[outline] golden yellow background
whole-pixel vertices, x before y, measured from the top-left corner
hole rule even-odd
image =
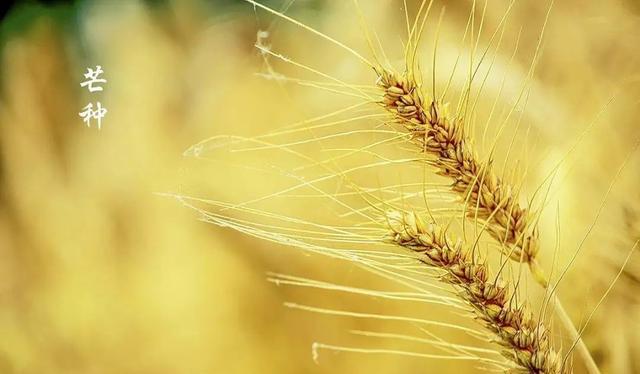
[[[379,327],[379,321],[323,316],[284,308],[282,302],[293,301],[344,309],[403,315],[420,315],[426,308],[336,293],[278,286],[266,281],[269,270],[340,283],[379,285],[384,282],[349,266],[255,239],[198,221],[198,216],[175,200],[157,193],[182,191],[212,182],[208,194],[222,198],[243,190],[242,183],[224,175],[201,175],[186,164],[181,152],[202,139],[217,134],[255,135],[324,110],[315,93],[282,86],[254,75],[266,68],[254,47],[257,31],[275,19],[241,1],[205,3],[172,0],[154,5],[136,1],[81,2],[75,5],[71,19],[56,16],[56,10],[40,8],[13,30],[4,27],[1,70],[0,147],[0,373],[328,373],[475,372],[472,365],[399,356],[321,353],[318,364],[312,360],[311,345],[316,341],[365,345],[348,330]],[[592,218],[600,199],[639,132],[637,79],[639,70],[640,8],[635,1],[587,1],[557,1],[552,13],[527,115],[546,153],[570,145],[617,91],[618,99],[580,149],[572,175],[561,191],[570,218],[561,225],[573,249]],[[281,21],[273,27],[270,40],[277,51],[341,74],[367,76],[348,54]],[[300,0],[289,13],[341,39],[356,40],[361,31],[349,2]],[[369,23],[385,40],[398,40],[387,53],[400,59],[403,18],[400,1],[361,1]],[[522,52],[515,65],[526,71],[549,4],[537,1],[520,1],[510,19],[516,29],[522,26]],[[85,127],[77,112],[92,100],[101,100],[108,110],[102,130]],[[462,31],[471,2],[457,1],[447,5],[445,37]],[[78,86],[87,67],[102,65],[108,82],[102,94],[89,94]],[[631,187],[617,190],[613,200],[638,199],[637,163],[623,178]],[[582,296],[592,307],[599,298],[586,287],[569,302],[577,319],[584,316]],[[496,26],[506,3],[489,1],[487,24]],[[621,237],[610,220],[598,229],[598,238]],[[614,348],[597,332],[590,346]],[[590,241],[591,247],[581,259],[591,259],[599,244]],[[603,365],[613,365],[602,348]],[[280,65],[280,71],[289,75],[292,68]],[[430,350],[415,344],[409,348]],[[550,232],[555,224],[551,213]]]

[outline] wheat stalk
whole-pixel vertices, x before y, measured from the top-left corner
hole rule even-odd
[[[470,251],[465,249],[461,240],[454,242],[447,236],[446,230],[434,223],[426,223],[418,214],[393,211],[386,215],[393,242],[420,254],[420,260],[427,265],[443,270],[444,274],[440,279],[443,283],[451,284],[461,291],[457,295],[471,306],[476,316],[497,338],[497,342],[505,348],[502,352],[503,356],[518,366],[523,372],[536,373],[563,373],[568,372],[553,347],[549,337],[549,330],[540,322],[536,321],[526,305],[515,305],[513,292],[501,281],[491,281],[488,267],[484,264]]]
[[[396,122],[406,128],[410,133],[414,141],[418,143],[423,152],[433,156],[432,164],[438,169],[437,174],[452,179],[451,190],[464,198],[468,209],[467,216],[487,222],[487,230],[491,236],[508,248],[506,253],[511,259],[528,264],[536,280],[546,288],[548,282],[536,260],[539,249],[539,238],[537,226],[529,209],[520,206],[517,191],[493,172],[490,162],[484,163],[480,161],[472,147],[470,139],[466,137],[461,119],[450,116],[445,105],[441,105],[434,99],[430,104],[426,102],[418,84],[406,75],[399,75],[380,68],[376,70],[378,77],[378,84],[384,91],[382,106],[393,115]]]
[[[446,105],[440,105],[434,98],[427,107],[419,85],[414,78],[407,74],[401,75],[377,67],[378,84],[384,91],[382,106],[394,116],[395,121],[406,128],[423,152],[432,156],[431,165],[435,166],[439,175],[452,179],[451,190],[462,197],[468,210],[467,216],[485,222],[487,230],[493,238],[507,248],[506,255],[513,260],[527,263],[534,278],[544,289],[549,289],[549,282],[536,259],[539,249],[539,232],[533,215],[529,209],[520,206],[517,191],[505,181],[496,175],[491,166],[491,162],[481,162],[472,146],[472,142],[465,134],[462,120],[449,114]],[[590,373],[600,373],[589,351],[555,293],[553,288],[550,295],[555,301],[560,319],[568,332],[577,343],[577,347]]]

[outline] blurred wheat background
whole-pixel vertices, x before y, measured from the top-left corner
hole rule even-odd
[[[361,78],[370,74],[340,50],[241,1],[122,1],[86,1],[48,6],[28,2],[15,6],[2,23],[0,138],[0,373],[327,373],[476,372],[472,364],[393,355],[324,354],[314,363],[311,347],[316,340],[358,345],[361,338],[348,333],[394,322],[318,315],[284,308],[282,302],[291,301],[393,315],[437,315],[438,311],[408,303],[394,303],[356,295],[277,286],[266,281],[268,272],[279,272],[352,285],[381,285],[384,281],[345,263],[309,255],[200,222],[191,210],[159,193],[196,190],[221,199],[241,196],[247,188],[268,190],[275,181],[232,178],[215,165],[200,166],[183,158],[183,151],[204,138],[227,133],[251,136],[334,109],[339,99],[311,89],[258,77],[269,68],[255,46],[258,30],[269,30],[268,43],[292,56],[337,75]],[[568,259],[592,223],[611,182],[639,136],[640,6],[635,0],[559,0],[553,6],[525,117],[531,128],[531,152],[558,157],[595,123],[576,149],[557,183],[557,198],[562,201],[560,225]],[[640,234],[640,161],[635,153],[621,173],[605,203],[598,221],[560,291],[574,320],[580,322],[597,303]],[[634,359],[640,352],[640,311],[638,304],[640,256],[636,255],[584,335],[603,371],[613,373],[640,372]],[[366,50],[351,2],[298,0],[286,13]],[[519,0],[511,16],[512,30],[523,29],[511,75],[525,74],[549,5],[546,1]],[[391,46],[387,54],[400,60],[405,18],[401,0],[361,1],[368,24]],[[441,32],[443,39],[458,40],[469,14],[471,1],[449,1]],[[77,112],[97,97],[108,110],[101,129],[85,126]],[[107,81],[99,97],[79,87],[87,68],[102,65]],[[488,1],[486,27],[499,23],[507,3]],[[552,167],[551,163],[530,166],[533,181],[540,181]],[[553,209],[542,226],[553,234],[557,221]],[[312,211],[322,209],[310,201],[287,209]],[[288,76],[293,68],[279,64],[277,72]],[[487,92],[496,92],[499,82],[488,83]],[[504,100],[512,100],[516,93],[508,88]],[[268,1],[278,10],[286,2]],[[517,34],[507,33],[505,40],[515,41]],[[506,61],[514,49],[505,48]]]

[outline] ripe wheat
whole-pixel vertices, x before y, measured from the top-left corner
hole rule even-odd
[[[438,170],[437,174],[452,179],[451,190],[464,198],[468,210],[467,215],[487,223],[487,231],[499,242],[507,248],[506,253],[511,259],[528,264],[537,281],[545,287],[549,284],[536,260],[539,249],[539,234],[531,211],[519,205],[517,191],[493,172],[490,162],[482,163],[472,148],[470,139],[466,137],[461,119],[451,116],[446,107],[433,99],[430,103],[426,102],[418,84],[406,75],[401,75],[377,68],[378,84],[384,91],[382,103],[385,109],[393,114],[395,121],[406,128],[423,152],[433,156],[432,164]]]
[[[476,316],[497,338],[497,342],[505,348],[502,352],[503,356],[517,365],[523,372],[534,373],[563,373],[568,372],[558,354],[554,349],[550,340],[549,331],[541,322],[536,321],[526,305],[516,305],[512,291],[500,281],[493,281],[487,266],[479,261],[477,257],[465,247],[461,240],[454,242],[447,236],[445,229],[433,223],[427,223],[416,213],[400,213],[395,211],[388,214],[387,219],[394,242],[421,255],[420,260],[427,265],[443,270],[445,274],[439,279],[460,289],[458,296],[471,306]]]

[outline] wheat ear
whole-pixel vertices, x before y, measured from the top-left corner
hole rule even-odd
[[[628,236],[631,240],[633,242],[640,240],[640,209],[634,209],[630,207],[624,207],[624,224],[627,231]]]
[[[438,174],[452,179],[451,189],[467,201],[469,217],[477,218],[487,223],[487,230],[493,238],[508,247],[507,255],[514,260],[528,264],[536,280],[546,288],[549,283],[535,259],[539,250],[538,230],[531,212],[519,205],[517,191],[495,174],[490,163],[481,162],[472,148],[470,140],[466,137],[461,119],[450,116],[445,107],[434,100],[427,106],[418,84],[413,79],[381,69],[376,69],[378,76],[378,84],[384,91],[382,106],[393,115],[396,122],[405,127],[424,152],[433,156],[433,164],[438,170]]]
[[[387,219],[393,242],[420,255],[419,259],[426,265],[442,270],[445,274],[440,278],[442,282],[453,285],[459,290],[458,296],[471,306],[476,316],[497,338],[497,342],[505,348],[502,352],[503,356],[515,364],[523,372],[540,374],[545,373],[567,373],[549,338],[549,330],[540,322],[536,321],[526,305],[515,305],[513,292],[501,281],[493,282],[487,266],[479,261],[471,251],[465,249],[461,240],[454,242],[449,238],[443,228],[434,223],[426,223],[417,213],[402,213],[395,211],[387,214]]]

